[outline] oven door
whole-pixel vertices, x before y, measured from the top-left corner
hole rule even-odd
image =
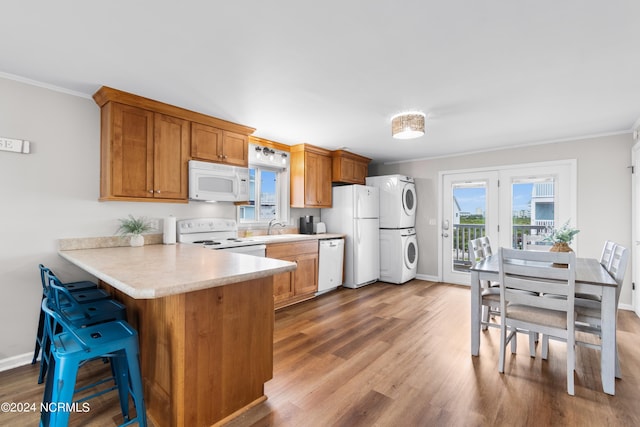
[[[258,244],[256,245],[240,246],[217,249],[214,250],[246,254],[261,257],[266,257],[266,244]]]

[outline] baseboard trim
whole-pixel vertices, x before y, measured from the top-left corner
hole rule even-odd
[[[427,281],[438,282],[440,281],[438,277],[436,276],[425,275],[421,274],[417,274],[416,277],[418,279]]]
[[[631,311],[635,311],[632,305],[626,304],[619,304],[618,307],[620,309]]]
[[[18,367],[30,364],[32,360],[33,354],[34,353],[30,352],[19,355],[14,356],[0,360],[0,372],[12,369]]]

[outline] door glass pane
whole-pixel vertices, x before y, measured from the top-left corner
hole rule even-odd
[[[471,265],[471,259],[468,244],[469,240],[485,236],[486,232],[485,227],[486,222],[487,200],[487,186],[486,182],[467,182],[461,183],[453,184],[452,188],[453,206],[453,214],[451,232],[452,236],[452,271],[467,271]]]
[[[276,218],[276,204],[277,196],[276,192],[277,186],[277,172],[262,169],[260,175],[260,220],[270,220]]]
[[[538,179],[531,178],[520,180],[515,180],[512,184],[512,248],[517,249],[531,249],[528,245],[536,246],[550,244],[542,241],[554,226],[556,208],[555,203],[555,187],[553,178],[542,178]]]

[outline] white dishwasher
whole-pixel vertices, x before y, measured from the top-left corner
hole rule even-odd
[[[342,285],[343,271],[344,245],[344,239],[339,238],[337,239],[327,239],[319,240],[319,263],[318,288],[317,295],[333,290]]]

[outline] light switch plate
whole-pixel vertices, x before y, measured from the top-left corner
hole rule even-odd
[[[29,141],[9,138],[0,137],[0,151],[6,151],[27,154],[30,152],[30,145]]]

